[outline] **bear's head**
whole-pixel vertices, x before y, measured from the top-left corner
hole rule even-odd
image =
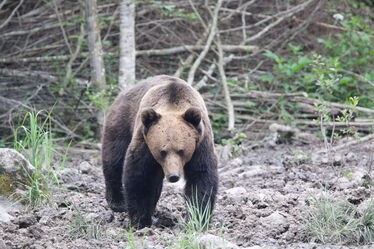
[[[161,113],[163,114],[157,113],[154,109],[150,108],[143,110],[141,114],[141,119],[144,127],[143,130],[143,136],[148,147],[155,160],[160,164],[166,177],[169,182],[177,182],[182,174],[184,165],[190,160],[199,142],[203,133],[203,125],[201,125],[201,111],[197,108],[191,107],[183,113],[171,112]]]

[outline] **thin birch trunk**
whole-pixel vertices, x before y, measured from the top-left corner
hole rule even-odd
[[[118,83],[120,88],[123,89],[127,88],[135,84],[135,47],[135,5],[132,0],[122,0],[120,7],[120,41],[119,74]]]
[[[97,0],[86,0],[86,17],[87,33],[87,37],[89,52],[91,71],[91,81],[94,86],[98,91],[102,92],[106,90],[105,69],[103,59],[103,53],[101,40],[100,33],[100,29],[98,20],[97,9]],[[100,128],[98,133],[99,134],[104,122],[104,110],[99,110],[97,114],[97,118]],[[106,106],[103,102],[101,106]],[[104,101],[104,99],[101,100]]]

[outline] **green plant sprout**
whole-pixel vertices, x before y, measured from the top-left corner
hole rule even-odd
[[[59,184],[59,176],[56,171],[56,167],[62,167],[64,164],[68,153],[62,154],[55,150],[53,140],[51,121],[51,116],[48,112],[43,119],[42,115],[43,111],[36,112],[32,111],[26,114],[20,126],[13,130],[13,134],[14,138],[13,147],[22,154],[34,167],[34,171],[30,173],[25,170],[27,177],[27,181],[22,183],[25,187],[27,191],[20,196],[20,201],[31,207],[37,206],[49,201],[52,188]],[[57,159],[57,163],[53,161]]]

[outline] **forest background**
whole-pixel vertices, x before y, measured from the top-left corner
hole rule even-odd
[[[249,135],[265,133],[270,123],[279,123],[321,134],[321,121],[329,129],[342,129],[346,131],[350,126],[356,132],[370,133],[373,128],[372,118],[374,105],[374,54],[373,3],[369,1],[348,0],[340,1],[313,0],[299,1],[268,0],[200,1],[121,1],[86,1],[2,0],[0,4],[0,120],[1,146],[13,141],[11,129],[22,120],[25,111],[36,110],[47,110],[52,112],[52,120],[55,137],[67,141],[97,141],[103,114],[119,90],[148,77],[160,74],[174,75],[186,80],[202,93],[207,103],[215,131],[217,144],[239,132]]]

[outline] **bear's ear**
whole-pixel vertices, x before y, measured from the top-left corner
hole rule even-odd
[[[148,109],[143,110],[141,114],[141,119],[144,126],[148,129],[152,124],[156,122],[160,119],[161,115],[157,113],[154,109],[150,108],[146,108]]]
[[[183,115],[183,117],[186,121],[190,123],[195,127],[196,127],[200,124],[201,118],[201,112],[198,108],[194,107],[190,107],[190,108],[186,110],[186,111]]]

